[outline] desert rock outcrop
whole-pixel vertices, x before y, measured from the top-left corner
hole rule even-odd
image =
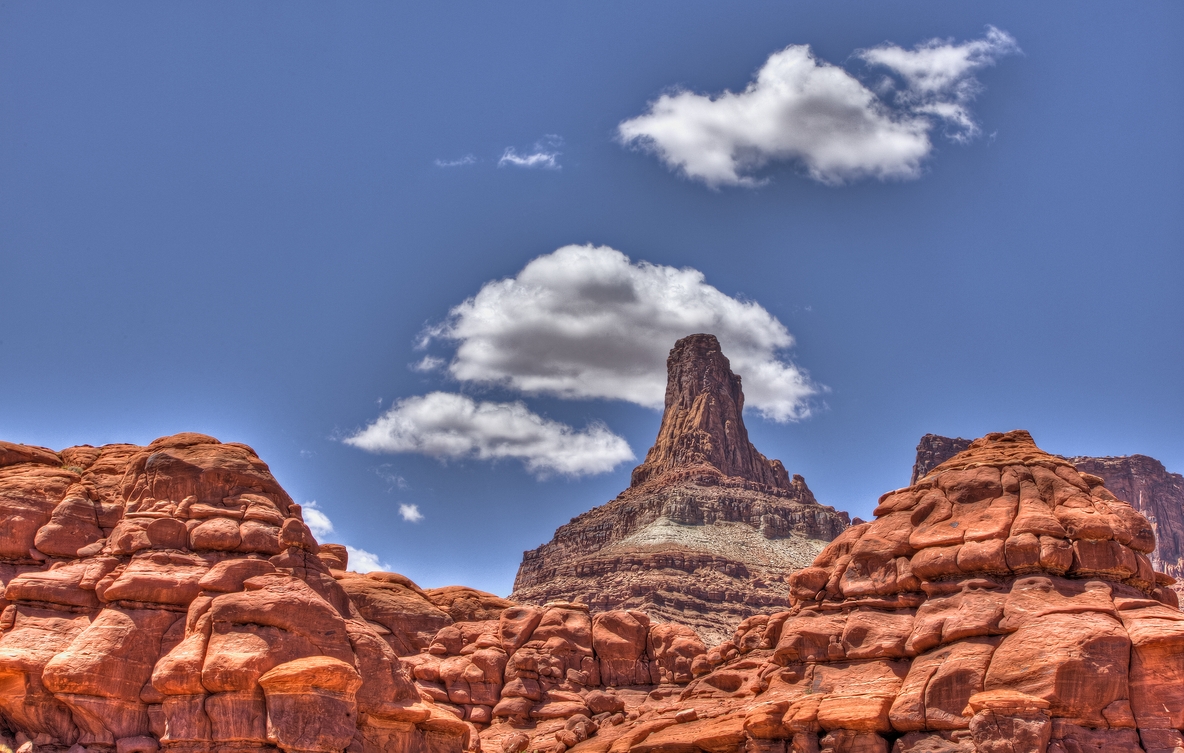
[[[453,619],[406,579],[390,575],[391,582],[344,573],[345,548],[318,545],[293,502],[250,448],[197,434],[180,434],[140,446],[75,447],[59,452],[0,442],[0,742],[29,751],[113,752],[188,751],[458,751],[475,746],[476,729],[422,697],[396,654],[425,644]],[[342,588],[363,579],[378,589]],[[350,590],[371,597],[355,605]]]
[[[673,695],[650,694],[628,719],[570,747],[572,753],[736,753],[741,750],[794,753],[1074,753],[1079,751],[1176,752],[1184,747],[1184,620],[1168,576],[1154,572],[1149,557],[1155,545],[1151,523],[1106,488],[1101,479],[1038,449],[1025,431],[980,438],[911,486],[882,496],[872,522],[850,527],[790,581],[791,609],[744,620],[730,640],[708,652],[710,670]]]
[[[1156,547],[1149,557],[1154,568],[1179,580],[1184,579],[1184,475],[1169,472],[1159,460],[1135,453],[1129,456],[1109,457],[1074,456],[1065,458],[1080,471],[1100,477],[1107,488],[1149,520],[1155,532]],[[920,440],[911,483],[915,483],[935,467],[968,447],[971,440],[928,434]]]
[[[587,604],[595,611],[638,608],[655,617],[695,628],[710,643],[725,639],[745,616],[786,607],[784,577],[806,564],[850,523],[846,514],[818,504],[801,475],[790,476],[780,461],[766,459],[749,441],[742,414],[744,401],[740,377],[734,374],[714,335],[694,335],[678,341],[669,356],[665,409],[657,439],[643,463],[633,471],[631,487],[611,502],[583,514],[558,529],[552,541],[524,554],[511,599],[539,605],[556,599]]]

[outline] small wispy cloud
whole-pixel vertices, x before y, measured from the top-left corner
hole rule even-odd
[[[424,517],[416,504],[405,504],[400,504],[399,511],[404,521],[415,523],[421,521]]]
[[[498,163],[499,168],[508,165],[525,168],[561,169],[558,159],[562,152],[558,150],[563,144],[563,140],[559,135],[548,134],[534,144],[533,149],[524,153],[520,153],[513,147],[507,147]]]
[[[434,163],[437,167],[444,168],[452,168],[465,166],[475,164],[478,160],[471,154],[467,154],[459,159],[449,160],[436,159]]]
[[[445,360],[441,358],[429,355],[414,363],[408,366],[413,371],[421,373],[428,373],[437,370],[445,364]]]
[[[384,463],[375,468],[376,474],[384,481],[388,484],[387,491],[388,493],[392,492],[397,488],[401,490],[408,489],[409,485],[405,478],[394,471],[392,463]]]

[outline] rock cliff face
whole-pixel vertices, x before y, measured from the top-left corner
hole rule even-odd
[[[740,377],[734,374],[714,335],[693,335],[677,342],[669,357],[665,408],[657,441],[634,471],[631,486],[615,500],[579,516],[557,530],[552,541],[524,554],[512,599],[540,605],[555,599],[583,603],[595,610],[640,609],[661,619],[693,627],[710,643],[720,642],[746,616],[786,606],[784,577],[806,564],[850,523],[846,514],[818,504],[801,475],[790,476],[780,461],[766,459],[749,441],[742,415],[744,401]]]
[[[315,542],[295,505],[249,448],[191,434],[163,438],[146,447],[119,445],[49,450],[0,443],[0,747],[31,753],[198,753],[462,753],[976,753],[1179,752],[1184,746],[1184,620],[1169,576],[1154,572],[1148,555],[1155,550],[1153,525],[1094,476],[1039,450],[1025,431],[984,436],[909,487],[881,496],[873,522],[851,526],[789,580],[789,609],[745,618],[729,639],[708,651],[693,630],[626,609],[593,614],[582,604],[521,605],[465,587],[424,590],[400,574],[349,574],[345,547]]]
[[[624,722],[623,710],[639,706],[659,683],[677,689],[707,670],[706,648],[692,629],[654,623],[642,612],[609,612],[592,616],[585,605],[520,606],[494,595],[459,586],[424,590],[401,574],[349,572],[346,548],[316,542],[293,502],[250,448],[184,433],[139,446],[74,447],[60,452],[0,442],[0,749],[62,753],[150,753],[157,750],[182,751],[329,753],[456,753],[480,750],[482,729],[494,748],[509,737],[511,746],[527,742],[521,728],[553,745],[558,737],[574,745],[599,727]]]
[[[1179,580],[1184,580],[1184,475],[1168,472],[1161,462],[1148,456],[1135,454],[1121,457],[1095,457],[1079,456],[1065,458],[1079,470],[1102,478],[1106,487],[1148,519],[1155,530],[1156,548],[1149,556],[1154,568]],[[969,447],[969,440],[926,434],[918,445],[912,484],[938,465]]]
[[[192,751],[462,751],[475,737],[475,729],[445,709],[422,699],[395,648],[414,649],[454,620],[405,579],[389,583],[329,569],[346,566],[344,546],[321,549],[302,520],[301,512],[250,448],[195,434],[182,434],[141,446],[74,447],[60,452],[0,442],[0,747],[20,745],[22,751]],[[363,596],[381,604],[404,598],[412,615],[389,630],[382,625],[381,610]]]
[[[571,749],[571,753],[767,752],[790,753],[1072,753],[1091,751],[1174,753],[1184,747],[1184,621],[1169,577],[1154,572],[1148,557],[1155,545],[1151,523],[1106,488],[1101,479],[1038,449],[1025,431],[980,438],[910,487],[881,496],[874,521],[850,527],[790,581],[791,609],[744,620],[732,639],[707,653],[708,671],[666,702],[652,694],[625,724],[609,727]]]

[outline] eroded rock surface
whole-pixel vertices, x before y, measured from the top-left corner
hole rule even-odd
[[[1074,456],[1065,458],[1081,472],[1098,476],[1115,496],[1125,501],[1150,521],[1156,535],[1156,547],[1149,557],[1154,568],[1179,580],[1184,580],[1184,475],[1169,472],[1160,461],[1143,454],[1115,457]],[[967,448],[971,440],[928,434],[920,440],[911,483],[915,483],[941,463]],[[1183,586],[1176,586],[1178,593]]]
[[[665,408],[658,437],[643,463],[633,471],[631,487],[611,502],[583,514],[558,529],[552,541],[524,554],[511,599],[539,605],[556,599],[588,604],[593,610],[640,609],[655,617],[693,627],[710,643],[725,639],[745,616],[786,607],[784,577],[808,563],[850,523],[846,514],[818,504],[801,475],[790,476],[780,461],[767,459],[750,443],[744,423],[742,386],[713,335],[694,335],[680,340],[670,353]]]
[[[674,696],[651,693],[624,721],[570,747],[573,753],[737,753],[741,750],[777,753],[1075,753],[1079,751],[1178,752],[1184,745],[1184,620],[1168,576],[1154,572],[1149,557],[1156,545],[1149,521],[1107,489],[1101,479],[1038,449],[1026,431],[984,436],[909,487],[882,496],[872,522],[850,527],[790,581],[790,610],[745,619],[731,639],[707,652],[711,669]]]
[[[155,751],[384,751],[454,753],[477,747],[476,730],[450,711],[422,698],[397,653],[422,649],[452,618],[405,577],[347,575],[345,547],[319,546],[303,521],[301,512],[250,448],[197,434],[181,434],[140,446],[75,447],[59,452],[0,442],[0,744],[32,751],[137,753]]]

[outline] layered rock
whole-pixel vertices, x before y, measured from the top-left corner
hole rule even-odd
[[[1107,489],[1100,478],[1039,450],[1025,431],[985,436],[911,486],[882,496],[872,522],[851,527],[790,580],[790,610],[746,619],[731,639],[707,654],[712,668],[675,695],[650,694],[622,725],[601,727],[596,734],[572,746],[558,737],[535,748],[576,753],[737,753],[741,750],[775,753],[1063,753],[1093,751],[1165,753],[1184,749],[1184,621],[1168,576],[1154,572],[1148,556],[1156,545],[1149,521]]]
[[[195,434],[181,434],[141,446],[72,447],[59,453],[0,442],[0,744],[21,745],[24,751],[212,751],[459,751],[476,746],[476,730],[449,711],[422,699],[395,651],[426,642],[453,619],[411,583],[375,581],[374,602],[388,607],[399,597],[420,622],[399,617],[394,631],[384,628],[377,606],[369,620],[341,584],[360,579],[329,567],[345,567],[345,548],[328,546],[323,555],[294,503],[250,448]]]
[[[790,476],[780,461],[767,459],[750,443],[742,417],[744,400],[740,377],[734,374],[714,335],[694,335],[678,341],[669,356],[665,408],[658,437],[643,463],[633,471],[631,486],[616,499],[579,516],[557,530],[552,541],[524,554],[511,599],[539,605],[555,600],[585,603],[595,611],[638,608],[656,617],[695,628],[710,644],[726,638],[742,619],[757,612],[786,607],[784,577],[805,565],[850,523],[846,514],[818,504],[801,475]]]
[[[1184,475],[1168,472],[1161,462],[1148,456],[1136,454],[1122,457],[1098,457],[1078,456],[1065,458],[1079,470],[1102,478],[1106,487],[1149,520],[1155,532],[1156,548],[1149,556],[1154,568],[1179,580],[1184,579]],[[911,483],[915,483],[941,463],[967,448],[970,440],[927,434],[920,440]]]

